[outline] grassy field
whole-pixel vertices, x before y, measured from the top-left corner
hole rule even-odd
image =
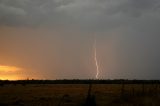
[[[28,84],[24,86],[19,84],[15,85],[11,84],[7,84],[9,85],[0,86],[0,106],[84,106],[87,97],[89,85],[87,84]],[[124,84],[126,85],[118,84],[93,84],[92,87],[91,91],[91,95],[95,95],[96,106],[160,106],[160,86],[155,84],[144,84],[146,85],[140,84]]]

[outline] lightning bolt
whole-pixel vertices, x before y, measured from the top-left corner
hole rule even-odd
[[[95,38],[94,51],[94,57],[96,68],[96,77],[95,75],[96,79],[98,79],[99,75],[99,66],[97,60],[97,53],[96,44],[96,40]]]

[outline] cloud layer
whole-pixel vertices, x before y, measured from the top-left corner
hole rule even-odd
[[[147,19],[151,17],[154,19],[155,18],[160,16],[160,4],[159,0],[126,0],[99,0],[101,1],[95,0],[47,0],[43,1],[39,0],[13,0],[15,1],[9,0],[0,0],[0,13],[1,11],[0,19],[0,23],[5,25],[20,26],[54,26],[58,25],[69,26],[67,25],[83,27],[93,29],[91,28],[98,29],[104,29],[104,30],[109,28],[122,26],[135,23],[135,22],[140,21],[144,17]]]
[[[11,65],[14,61],[13,57],[18,59],[16,64],[23,66],[27,65],[30,69],[40,70],[39,73],[46,75],[45,78],[93,78],[95,74],[94,71],[93,54],[92,48],[94,36],[96,36],[97,42],[97,53],[101,69],[102,70],[100,74],[101,78],[131,78],[158,79],[160,76],[159,68],[160,56],[159,42],[160,38],[160,0],[0,0],[0,45],[2,52],[0,52],[0,56],[1,58],[0,63],[7,63],[7,59]]]

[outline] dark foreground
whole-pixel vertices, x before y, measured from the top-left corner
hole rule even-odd
[[[160,106],[160,84],[92,84],[91,90],[90,94],[88,94],[89,84],[4,84],[0,86],[0,106],[85,106],[86,101],[88,95],[94,96],[94,101],[95,99],[96,106]]]

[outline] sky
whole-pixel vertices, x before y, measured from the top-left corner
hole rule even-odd
[[[97,60],[99,67],[99,79],[159,79],[160,77],[160,33],[160,0],[0,0],[0,75],[0,79],[28,79],[26,78],[35,79],[94,79],[96,75],[96,66],[94,58],[94,42],[96,39],[96,46]]]

